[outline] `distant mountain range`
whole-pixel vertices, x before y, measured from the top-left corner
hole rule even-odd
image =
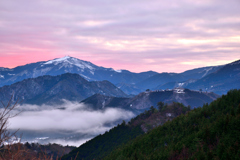
[[[153,89],[157,87],[157,88],[162,89],[166,89],[160,87],[173,82],[178,83],[184,82],[188,80],[195,80],[200,79],[218,70],[224,66],[217,66],[213,67],[206,67],[190,70],[186,71],[182,73],[160,73],[150,77],[136,84],[136,85],[145,89]],[[173,87],[169,88],[170,89]]]
[[[240,60],[239,60],[232,63],[226,65],[222,67],[216,71],[208,75],[207,75],[200,79],[194,82],[190,83],[183,84],[183,85],[185,88],[194,89],[200,89],[204,91],[207,91],[214,92],[221,95],[221,94],[225,94],[231,89],[240,89]]]
[[[144,110],[148,109],[152,106],[157,107],[157,103],[161,101],[162,102],[170,104],[174,102],[178,102],[183,104],[186,106],[190,105],[192,109],[193,108],[201,106],[204,104],[209,103],[221,96],[214,93],[207,92],[193,91],[186,89],[181,88],[177,88],[173,90],[155,91],[149,91],[143,92],[132,98],[112,97],[99,94],[96,94],[82,101],[84,103],[91,106],[94,109],[100,109],[108,107],[119,107],[127,109],[131,109]]]
[[[97,93],[108,96],[121,97],[127,97],[127,95],[122,91],[114,85],[108,81],[104,80],[105,81],[94,81],[90,82],[86,80],[77,74],[66,73],[61,75],[55,76],[41,76],[36,78],[32,78],[26,79],[20,82],[14,83],[15,84],[5,86],[0,88],[0,99],[6,104],[10,99],[13,94],[13,102],[17,101],[18,98],[20,102],[24,103],[37,104],[46,104],[61,103],[63,99],[71,101],[80,101],[84,99]]]
[[[235,62],[226,65],[218,66],[206,67],[189,70],[182,73],[159,73],[151,71],[138,73],[134,73],[126,70],[115,70],[111,68],[106,68],[95,65],[90,62],[81,60],[73,57],[65,56],[67,57],[59,58],[53,60],[34,63],[29,64],[11,69],[0,67],[0,87],[6,85],[10,85],[28,78],[35,78],[39,76],[50,75],[54,76],[59,75],[66,73],[75,73],[80,75],[89,81],[98,81],[107,80],[117,86],[127,94],[132,95],[136,95],[148,89],[154,90],[165,89],[172,89],[181,86],[195,90],[201,89],[204,91],[213,91],[219,94],[226,94],[228,90],[236,88],[240,88],[239,77],[240,71],[239,60]],[[213,85],[217,79],[218,84]],[[211,82],[207,83],[209,79]]]
[[[126,70],[115,70],[111,68],[106,68],[95,65],[90,62],[81,60],[73,57],[65,56],[67,57],[59,58],[53,60],[34,63],[29,64],[11,69],[0,67],[0,87],[6,85],[10,85],[17,82],[30,78],[35,78],[41,76],[49,75],[54,76],[60,75],[66,73],[73,73],[78,74],[89,82],[94,81],[101,81],[106,80],[110,82],[116,86],[120,89],[125,93],[132,96],[137,95],[142,92],[148,89],[152,90],[173,89],[177,87],[181,87],[188,88],[192,90],[199,90],[211,92],[214,92],[221,95],[226,94],[228,90],[233,89],[240,89],[240,60],[232,63],[220,66],[216,66],[199,68],[186,71],[182,73],[159,73],[151,71],[138,73],[134,73]]]
[[[5,68],[0,68],[0,87],[6,85],[10,85],[16,82],[18,82],[28,78],[35,78],[40,76],[49,75],[55,76],[60,75],[66,73],[76,73],[80,75],[89,81],[98,81],[107,80],[114,84],[121,83],[128,83],[130,84],[135,83],[157,74],[157,72],[149,71],[150,72],[135,73],[125,70],[115,70],[111,68],[107,68],[101,67],[95,65],[90,62],[85,61],[72,57],[66,56],[66,57],[54,59],[54,60],[40,62],[28,64],[23,66],[19,66],[15,68],[11,69]]]
[[[63,103],[63,99],[71,101],[81,101],[86,104],[91,106],[94,109],[103,109],[107,107],[116,107],[131,110],[144,110],[149,108],[152,106],[156,107],[158,102],[161,101],[167,103],[177,102],[182,103],[187,106],[189,105],[193,108],[201,106],[205,103],[209,103],[219,97],[217,94],[206,92],[194,91],[187,89],[180,88],[176,88],[172,90],[166,90],[146,91],[139,94],[131,98],[120,89],[118,88],[110,82],[105,80],[103,81],[95,81],[89,82],[79,75],[70,73],[65,73],[65,74],[54,76],[44,75],[46,76],[40,76],[36,78],[29,78],[11,85],[8,85],[0,88],[0,99],[6,104],[10,99],[13,94],[13,100],[14,102],[18,100],[22,103],[35,104],[58,104]]]
[[[225,94],[231,89],[239,89],[240,87],[240,60],[224,65],[220,66],[200,68],[187,71],[184,72],[179,74],[173,73],[163,73],[157,74],[142,81],[136,84],[137,87],[141,87],[144,89],[158,90],[161,89],[172,89],[178,87],[182,87],[194,90],[198,90],[216,93],[220,95]]]

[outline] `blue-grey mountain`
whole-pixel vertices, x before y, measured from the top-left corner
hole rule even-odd
[[[66,57],[54,59],[54,60],[39,62],[16,67],[12,69],[4,68],[0,68],[0,87],[5,85],[9,85],[23,80],[29,78],[34,78],[45,75],[50,75],[54,76],[59,75],[66,73],[75,73],[80,75],[89,81],[98,81],[107,80],[114,84],[125,82],[130,84],[135,83],[152,76],[156,74],[156,72],[148,71],[150,72],[135,73],[125,70],[115,70],[111,68],[107,68],[101,67],[95,65],[90,62],[81,60],[73,57],[66,56]]]
[[[221,95],[221,94],[225,94],[231,89],[239,89],[240,87],[240,60],[239,60],[232,63],[226,65],[215,72],[212,73],[192,83],[188,83],[184,85],[186,87],[192,89],[200,90],[205,91],[214,92]]]
[[[1,101],[6,104],[10,99],[13,94],[13,100],[14,102],[18,100],[22,103],[39,104],[45,104],[62,103],[62,99],[73,101],[80,101],[88,97],[98,93],[109,96],[120,97],[126,97],[127,95],[122,91],[114,85],[108,81],[104,80],[105,81],[96,81],[90,82],[84,79],[84,78],[77,74],[66,73],[61,75],[55,76],[41,76],[36,78],[32,78],[26,79],[20,82],[14,83],[15,84],[5,86],[0,88],[0,97]]]
[[[28,78],[35,78],[39,76],[48,75],[54,76],[59,75],[66,73],[74,73],[78,74],[84,78],[89,81],[100,81],[105,80],[109,81],[115,85],[127,94],[130,95],[136,95],[148,89],[154,90],[167,89],[173,89],[177,87],[182,87],[191,89],[196,90],[212,91],[221,94],[225,94],[229,90],[234,88],[238,89],[240,88],[239,75],[240,73],[238,61],[230,64],[219,66],[206,67],[189,70],[182,73],[159,73],[151,71],[138,73],[131,72],[127,70],[115,70],[111,68],[106,68],[98,66],[90,62],[81,60],[73,57],[66,56],[66,57],[56,59],[47,61],[33,63],[17,67],[12,69],[0,67],[0,87],[6,85],[10,85]],[[226,68],[228,65],[232,66]]]
[[[146,89],[174,89],[172,88],[181,86],[181,83],[190,80],[197,80],[202,78],[218,70],[224,66],[214,66],[212,67],[206,67],[189,70],[182,73],[160,73],[152,76],[142,81],[137,83],[136,85],[141,88]]]
[[[187,89],[179,88],[173,89],[175,90],[149,91],[143,92],[131,98],[125,98],[106,96],[98,94],[96,94],[82,101],[84,103],[90,105],[94,109],[100,109],[108,107],[120,107],[125,109],[129,109],[143,111],[150,108],[152,106],[157,107],[157,103],[161,101],[165,103],[170,104],[174,102],[178,102],[183,104],[186,106],[190,106],[191,108],[195,108],[203,105],[204,104],[209,103],[213,101],[219,97],[220,96],[216,94],[211,92],[206,92],[194,91]]]

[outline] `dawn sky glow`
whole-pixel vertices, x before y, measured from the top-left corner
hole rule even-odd
[[[10,68],[39,61],[45,61],[62,57],[67,55],[91,62],[99,66],[117,69],[126,69],[134,72],[138,72],[151,70],[159,72],[181,72],[189,69],[206,66],[225,64],[240,59],[240,0],[170,0],[166,1],[160,0],[123,0],[119,1],[115,0],[72,0],[68,1],[64,0],[9,0],[5,1],[1,0],[0,5],[0,67],[8,67]]]

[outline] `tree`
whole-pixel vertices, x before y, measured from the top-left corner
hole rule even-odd
[[[9,101],[7,105],[4,105],[2,101],[3,108],[0,109],[0,159],[3,160],[14,159],[12,160],[32,159],[41,160],[39,159],[52,160],[51,156],[48,155],[44,153],[38,153],[32,152],[32,153],[28,151],[24,145],[19,142],[17,143],[13,143],[12,140],[17,139],[16,132],[12,133],[8,130],[8,123],[9,119],[14,117],[18,115],[20,112],[16,114],[13,114],[12,111],[17,107],[18,103],[18,101],[17,101],[13,104],[12,105],[12,100],[13,96],[12,96]],[[4,144],[7,143],[6,145]]]
[[[159,112],[162,111],[162,110],[164,106],[164,102],[158,102],[158,104],[157,104]]]
[[[17,115],[18,114],[11,114],[12,110],[15,108],[16,108],[18,100],[15,104],[12,105],[12,96],[7,105],[4,105],[3,102],[1,102],[3,106],[2,112],[1,110],[0,115],[0,146],[1,146],[6,142],[10,142],[8,141],[14,137],[16,138],[15,133],[16,135],[16,132],[12,133],[9,132],[7,128],[8,124],[9,117],[10,118],[11,118]]]
[[[150,109],[151,113],[154,113],[158,111],[156,110],[158,109],[154,108],[154,106],[151,106]]]

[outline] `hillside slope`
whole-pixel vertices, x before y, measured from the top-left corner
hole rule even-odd
[[[102,158],[118,147],[122,145],[128,141],[156,127],[165,123],[166,122],[171,120],[177,116],[185,113],[191,109],[186,107],[179,103],[174,103],[170,105],[166,105],[162,104],[161,111],[153,108],[141,114],[134,118],[127,124],[124,122],[120,125],[113,128],[109,131],[90,140],[84,144],[70,152],[70,153],[62,157],[62,160],[70,160],[75,158],[78,160],[84,159],[85,160],[100,159]]]
[[[140,136],[115,150],[104,159],[108,160],[117,159],[119,160],[142,159],[156,160],[161,159],[225,159],[239,159],[240,155],[240,146],[239,148],[240,138],[240,90],[233,90],[228,92],[228,94],[223,96],[209,105],[205,105],[201,108],[198,108],[176,118],[172,121],[167,123],[152,130],[146,134]]]

